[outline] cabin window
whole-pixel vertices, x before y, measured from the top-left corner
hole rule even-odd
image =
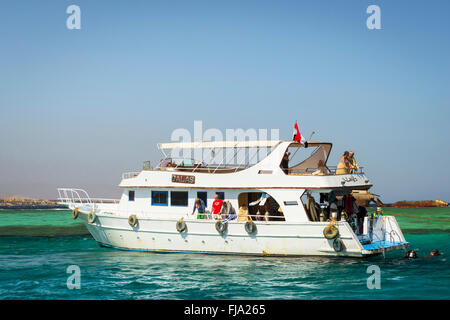
[[[183,206],[187,207],[188,205],[188,192],[186,191],[171,191],[171,206]]]
[[[201,199],[201,201],[202,199],[205,205],[206,208],[207,206],[207,192],[197,192],[197,198]]]
[[[134,201],[135,199],[135,191],[129,191],[128,197],[129,199],[129,201]]]
[[[152,205],[159,206],[167,206],[168,204],[168,191],[152,191]]]
[[[224,200],[225,200],[225,196],[224,192],[216,192],[217,196],[218,194],[219,199]]]

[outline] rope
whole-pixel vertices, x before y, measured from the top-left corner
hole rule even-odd
[[[423,219],[437,221],[446,222],[450,222],[450,220],[440,219],[424,217],[416,216],[407,215],[396,213],[390,213],[386,212],[383,214],[394,215],[403,216],[412,218]]]

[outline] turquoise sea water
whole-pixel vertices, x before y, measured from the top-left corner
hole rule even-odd
[[[404,259],[402,252],[391,254],[385,258],[381,256],[363,259],[315,257],[289,258],[247,257],[183,254],[161,254],[121,251],[99,247],[80,222],[72,220],[68,210],[0,210],[0,299],[450,299],[450,223],[442,221],[396,216],[412,249],[418,249],[419,258],[415,260]],[[397,214],[445,220],[450,220],[450,208],[393,209],[385,210]],[[81,273],[81,288],[77,290],[68,290],[66,283],[69,276],[65,271],[69,265],[79,265]],[[381,272],[381,289],[368,290],[366,268],[371,265],[379,265]],[[444,254],[438,257],[425,258],[433,248],[437,248]]]

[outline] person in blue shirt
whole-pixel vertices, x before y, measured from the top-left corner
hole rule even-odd
[[[205,211],[205,205],[203,200],[196,197],[192,214],[193,215],[197,209],[198,213],[199,218],[204,215]]]

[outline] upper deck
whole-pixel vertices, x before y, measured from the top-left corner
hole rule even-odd
[[[336,174],[336,167],[327,166],[328,158],[332,147],[332,143],[313,141],[308,141],[305,145],[291,141],[226,141],[158,144],[158,147],[162,150],[165,157],[155,169],[148,166],[138,173],[127,173],[123,175],[120,187],[129,188],[159,187],[178,188],[234,188],[238,189],[247,188],[285,188],[289,189],[314,188],[318,189],[335,188],[369,189],[371,185],[363,172],[362,168],[355,172],[347,174]],[[193,153],[202,157],[207,149],[211,154],[210,161],[198,160],[191,157],[174,157],[165,153],[166,149],[175,150],[201,150]],[[311,154],[301,161],[292,164],[294,156],[302,149],[312,149]],[[288,150],[292,150],[288,168],[282,169],[281,164],[282,160]]]

